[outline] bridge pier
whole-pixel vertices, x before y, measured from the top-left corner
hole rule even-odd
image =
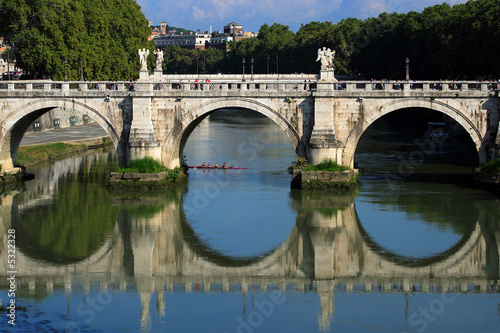
[[[157,140],[152,121],[152,100],[151,96],[132,97],[132,119],[128,147],[128,152],[127,165],[132,159],[136,159],[146,157],[151,157],[161,162],[161,149],[160,142]]]
[[[499,120],[497,128],[496,139],[494,145],[493,152],[491,155],[492,159],[496,158],[500,158],[500,122]]]
[[[338,162],[336,163],[342,164],[342,149],[339,142],[336,137],[334,126],[334,102],[333,93],[334,85],[330,82],[317,82],[317,91],[313,94],[314,98],[314,111],[313,128],[307,151],[307,158],[311,164],[319,164],[325,159],[331,159]]]

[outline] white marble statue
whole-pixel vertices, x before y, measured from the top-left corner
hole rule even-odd
[[[154,51],[154,53],[156,57],[156,70],[162,70],[163,58],[163,50],[159,49],[158,49]]]
[[[141,70],[146,70],[147,72],[147,58],[149,54],[149,50],[147,50],[143,48],[142,51],[140,48],[138,54],[140,59],[141,65]]]
[[[317,61],[321,61],[321,70],[334,70],[334,67],[333,60],[335,56],[335,50],[332,51],[330,48],[323,47],[323,49],[319,48],[317,52],[318,56],[316,60]]]

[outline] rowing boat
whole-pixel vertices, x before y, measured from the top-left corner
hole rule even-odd
[[[224,170],[231,169],[241,169],[245,170],[248,168],[236,167],[225,167],[227,168],[211,166],[210,167],[206,166],[189,166],[189,168],[198,169],[220,169]]]

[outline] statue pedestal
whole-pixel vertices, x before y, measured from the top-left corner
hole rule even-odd
[[[149,74],[148,70],[142,70],[141,68],[140,73],[139,80],[137,81],[147,81],[149,78]]]
[[[163,71],[161,69],[159,70],[160,69],[155,69],[154,72],[154,79],[157,80],[161,80],[163,75]]]
[[[328,69],[330,70],[320,70],[320,80],[331,81],[331,82],[335,82],[337,81],[335,78],[334,74],[334,70],[332,69]]]

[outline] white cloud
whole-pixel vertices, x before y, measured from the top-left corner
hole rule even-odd
[[[312,17],[316,16],[316,10],[313,8],[311,8],[304,16],[307,18],[314,18]]]
[[[360,13],[361,11],[363,17],[371,17],[378,16],[379,13],[386,11],[388,11],[388,6],[385,0],[372,0],[368,1],[362,1],[362,6],[361,4]]]
[[[200,9],[196,6],[192,6],[192,15],[193,19],[197,20],[198,21],[204,21],[207,17],[207,15],[204,10]]]

